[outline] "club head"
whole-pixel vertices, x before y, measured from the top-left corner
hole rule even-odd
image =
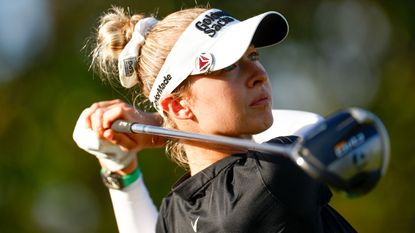
[[[389,138],[386,130],[380,119],[372,113],[362,109],[356,108],[351,108],[336,113],[329,116],[322,122],[314,127],[296,146],[297,156],[296,161],[308,174],[328,184],[336,189],[343,191],[349,196],[358,196],[366,194],[374,188],[387,169],[390,151]]]

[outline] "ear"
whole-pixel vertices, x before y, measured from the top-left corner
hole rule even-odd
[[[194,115],[187,100],[185,99],[174,97],[171,95],[164,97],[160,102],[160,104],[164,112],[165,111],[166,112],[171,116],[177,119],[183,120],[192,118]]]

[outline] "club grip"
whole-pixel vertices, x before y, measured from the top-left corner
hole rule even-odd
[[[111,125],[111,129],[112,129],[117,132],[124,133],[132,133],[132,132],[131,128],[133,123],[127,121],[121,120],[117,120]]]

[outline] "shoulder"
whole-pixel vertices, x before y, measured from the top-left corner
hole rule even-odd
[[[304,173],[287,155],[281,154],[274,154],[264,153],[253,151],[247,156],[256,161],[257,165],[263,179],[268,183],[272,182],[274,184],[280,182],[287,179],[281,179],[284,177],[290,177],[294,178],[298,176],[302,176]],[[265,143],[272,144],[285,145],[289,145],[295,142],[300,137],[294,136],[284,136],[275,138]],[[267,180],[270,179],[270,181]]]
[[[270,174],[277,174],[287,172],[297,172],[301,171],[287,155],[279,154],[262,153],[260,152],[253,151],[247,155],[248,157],[255,160],[262,172],[270,172]],[[269,144],[288,145],[295,143],[299,138],[298,136],[280,136],[282,137],[277,137],[270,140],[265,143]],[[274,170],[277,169],[278,171]]]
[[[295,142],[295,141],[299,139],[299,137],[297,136],[292,135],[290,136],[282,136],[274,138],[267,142],[268,143],[285,144],[291,144]]]
[[[261,178],[269,191],[280,201],[285,204],[288,208],[301,209],[302,207],[313,209],[318,206],[311,206],[315,204],[321,205],[328,202],[331,196],[331,193],[327,186],[313,179],[307,174],[287,155],[262,153],[253,151],[252,156],[256,161]],[[284,144],[292,144],[299,138],[295,136],[289,136],[287,137],[278,137],[271,140],[267,143]]]

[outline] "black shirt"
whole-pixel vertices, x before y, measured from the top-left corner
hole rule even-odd
[[[314,180],[305,173],[286,156],[266,154],[258,152],[250,151],[245,154],[237,154],[230,156],[215,163],[193,176],[186,175],[178,181],[168,196],[163,199],[157,224],[156,232],[165,232],[192,233],[196,232],[237,233],[306,232],[323,232],[327,233],[346,232],[356,232],[328,203],[331,197],[331,192],[326,186]],[[273,139],[272,143],[291,143],[293,138],[287,137]]]

